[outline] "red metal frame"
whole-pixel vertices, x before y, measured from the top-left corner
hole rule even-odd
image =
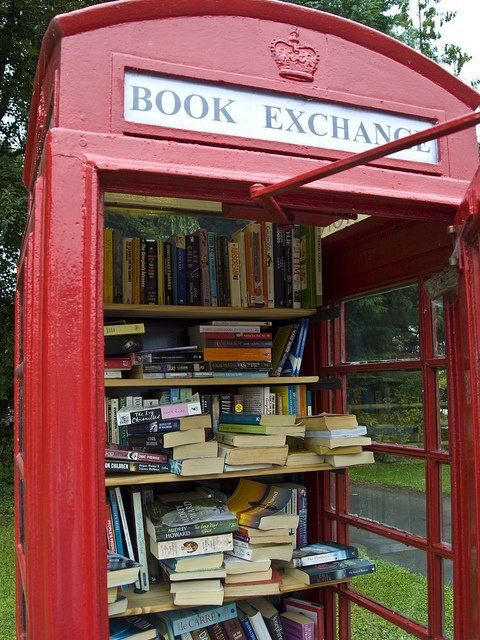
[[[17,511],[22,502],[25,510],[25,544],[21,544],[20,521],[16,522],[18,634],[25,628],[29,639],[107,640],[107,626],[104,524],[103,429],[97,429],[103,418],[102,191],[113,190],[222,200],[232,212],[254,212],[248,188],[253,183],[271,184],[317,169],[319,156],[328,161],[347,158],[344,153],[238,141],[231,137],[182,135],[166,130],[130,131],[118,121],[118,105],[123,101],[117,66],[135,63],[152,71],[215,79],[235,84],[418,115],[444,122],[480,105],[480,96],[430,61],[397,42],[367,28],[336,17],[279,2],[243,0],[234,4],[212,0],[153,3],[149,0],[132,0],[105,4],[56,18],[48,29],[41,50],[32,103],[24,177],[31,194],[31,212],[20,260],[17,302],[15,478]],[[325,244],[327,265],[348,260],[357,227],[374,232],[356,251],[355,271],[342,267],[326,282],[327,298],[335,302],[350,294],[410,278],[436,268],[452,252],[444,228],[454,217],[478,161],[475,137],[467,131],[441,143],[441,162],[435,167],[383,158],[373,166],[360,166],[281,196],[279,205],[300,220],[325,224],[339,217],[365,213],[390,217],[386,223],[367,221],[342,233],[340,239]],[[467,556],[480,548],[479,496],[473,483],[480,466],[479,453],[469,451],[479,404],[464,408],[466,363],[455,359],[467,346],[473,356],[479,338],[470,324],[480,305],[474,290],[480,268],[474,247],[478,226],[474,210],[463,211],[457,223],[464,228],[459,250],[465,265],[465,283],[460,286],[460,305],[449,312],[456,337],[449,357],[454,362],[452,386],[456,394],[456,489],[459,506],[455,522],[468,530],[468,546],[456,543],[457,618],[461,629],[476,631],[458,638],[480,638],[475,597],[479,586]],[[310,87],[279,77],[268,47],[275,38],[289,34],[292,24],[325,55]],[[347,540],[346,473],[336,473],[336,508],[315,519],[317,531]],[[329,640],[335,636],[335,597],[340,597],[340,634],[348,634],[349,602],[359,597],[341,588],[324,592]],[[393,263],[388,237],[401,238],[405,261]],[[315,492],[330,496],[330,475],[309,479]],[[335,344],[333,364],[341,362],[339,320],[329,330]],[[341,407],[341,390],[316,393],[317,404],[328,396],[334,407]],[[24,409],[24,447],[20,452],[21,404]],[[25,313],[23,358],[20,354],[21,315]],[[324,349],[328,338],[316,328],[315,341]],[[431,554],[450,554],[431,541]],[[443,459],[441,452],[431,453],[432,466]],[[326,361],[319,362],[317,353],[311,365],[321,371]],[[26,618],[22,610],[22,584],[26,597]],[[415,229],[429,243],[413,238]],[[477,386],[479,371],[469,370]],[[407,218],[428,221],[407,224]],[[374,275],[368,266],[380,264]],[[475,470],[466,479],[463,469]],[[23,380],[24,400],[19,397]]]

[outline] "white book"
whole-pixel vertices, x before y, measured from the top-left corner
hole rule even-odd
[[[266,271],[267,277],[268,295],[267,304],[268,308],[274,308],[275,304],[274,297],[275,290],[274,271],[273,246],[273,222],[265,222],[265,257],[267,265]]]
[[[246,265],[245,240],[243,230],[240,229],[231,236],[238,245],[238,250],[240,273],[240,301],[242,307],[248,307],[248,301],[247,286]]]
[[[242,601],[240,605],[236,604],[248,617],[255,633],[257,640],[272,640],[264,620],[261,612],[253,608],[249,603]]]
[[[141,490],[136,488],[130,488],[131,492],[135,529],[137,552],[137,560],[142,565],[140,569],[139,578],[135,585],[137,589],[141,589],[143,591],[149,591],[149,579],[148,566],[147,551],[145,543],[145,535],[143,517]]]
[[[311,438],[330,438],[334,437],[339,438],[344,438],[346,439],[350,437],[364,436],[367,432],[367,426],[360,426],[347,429],[326,430],[310,431],[306,431],[305,436],[307,440]]]
[[[120,487],[117,487],[114,489],[117,501],[122,527],[127,549],[127,555],[131,560],[135,561],[132,542],[128,525],[122,496],[121,492]]]
[[[239,251],[239,246],[237,242],[228,242],[228,259],[229,265],[230,287],[231,307],[241,307],[241,295],[240,274]]]
[[[158,542],[154,540],[149,535],[150,550],[157,559],[166,559],[186,556],[190,556],[227,551],[233,550],[233,537],[231,532],[226,534],[218,534],[207,536],[164,541]]]
[[[119,398],[111,398],[111,411],[110,415],[111,419],[111,435],[112,439],[111,442],[114,443],[119,444],[119,431],[117,423],[117,415],[119,408]]]

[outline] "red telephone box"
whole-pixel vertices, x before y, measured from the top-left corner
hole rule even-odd
[[[279,214],[249,197],[252,184],[273,184],[357,153],[367,151],[477,109],[480,96],[434,63],[387,36],[334,16],[271,0],[246,0],[237,4],[212,0],[155,3],[144,0],[123,0],[56,17],[51,23],[42,45],[32,102],[24,178],[30,191],[29,214],[18,270],[15,369],[16,438],[15,449],[18,637],[39,640],[108,638],[104,516],[105,498],[103,412],[103,195],[108,192],[221,201],[224,216],[259,220]],[[447,353],[439,357],[432,348],[432,307],[422,287],[420,297],[421,349],[412,362],[403,361],[397,368],[420,370],[424,402],[425,438],[418,448],[378,442],[372,448],[380,454],[410,457],[424,463],[426,484],[426,529],[421,535],[376,522],[349,510],[348,477],[344,472],[312,474],[306,481],[322,500],[313,517],[317,534],[346,540],[354,527],[421,551],[426,559],[428,617],[419,621],[346,585],[324,589],[328,640],[349,637],[351,604],[381,617],[413,638],[447,638],[443,623],[442,566],[453,561],[455,639],[480,639],[479,582],[480,518],[479,375],[479,203],[478,152],[473,129],[428,142],[280,194],[277,199],[288,220],[327,227],[339,220],[354,221],[358,213],[366,218],[324,237],[325,304],[311,342],[309,367],[323,379],[340,381],[316,394],[324,409],[345,410],[349,375],[380,370],[378,363],[348,363],[342,335],[346,300],[413,281],[421,283],[446,267],[453,253],[459,283],[455,292],[444,299]],[[448,371],[450,450],[440,448],[435,413],[435,372],[440,366]],[[441,465],[452,465],[452,540],[441,538]]]

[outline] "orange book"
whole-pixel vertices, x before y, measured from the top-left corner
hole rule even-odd
[[[203,351],[205,361],[231,361],[236,362],[240,361],[267,362],[271,361],[271,348],[220,348],[206,347]]]

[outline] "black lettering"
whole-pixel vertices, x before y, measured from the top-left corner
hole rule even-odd
[[[177,114],[180,110],[181,106],[181,102],[179,96],[175,92],[168,90],[163,90],[157,94],[155,102],[157,107],[159,111],[165,115],[173,115]],[[169,112],[165,110],[163,102],[165,97],[168,93],[173,97],[173,101],[172,110]]]
[[[340,118],[336,116],[332,116],[333,126],[333,132],[332,134],[334,138],[340,138],[339,132],[343,130],[343,140],[350,140],[349,133],[349,119],[345,118]],[[343,125],[339,125],[339,120],[343,120]]]
[[[357,130],[357,132],[353,140],[357,142],[359,137],[363,138],[366,143],[371,144],[371,141],[366,130],[365,125],[361,122]]]
[[[208,104],[205,98],[198,94],[191,94],[185,99],[184,106],[186,112],[191,118],[198,119],[203,119],[208,113]],[[197,97],[199,105],[201,109],[199,115],[194,115],[192,111],[192,100]]]
[[[132,85],[133,93],[132,110],[144,111],[148,111],[152,108],[152,104],[149,99],[151,96],[151,92],[148,88],[139,86]],[[143,109],[140,104],[142,101],[144,104]],[[143,95],[139,94],[143,91]]]
[[[379,145],[383,143],[379,140],[379,133],[382,137],[384,142],[386,143],[391,141],[391,126],[386,124],[387,133],[381,124],[373,123],[375,128],[375,145]]]
[[[305,113],[302,111],[298,111],[296,116],[292,109],[287,108],[286,110],[291,119],[291,123],[290,126],[285,130],[287,131],[291,131],[293,125],[294,126],[296,127],[298,133],[305,133],[305,132],[301,125],[299,121],[299,118]]]
[[[323,118],[328,123],[328,119],[326,115],[319,113],[313,113],[308,119],[308,127],[311,132],[315,135],[319,136],[323,136],[327,135],[327,131],[323,132],[317,131],[315,124],[315,121],[317,117]]]
[[[214,111],[214,115],[213,120],[216,121],[221,121],[221,116],[225,117],[225,122],[232,123],[236,123],[236,122],[231,115],[227,110],[230,105],[234,103],[234,100],[229,100],[227,104],[220,106],[220,98],[214,97],[213,100]]]
[[[265,127],[267,128],[281,130],[283,129],[283,125],[277,126],[273,126],[273,124],[277,124],[278,113],[273,113],[272,110],[276,110],[277,112],[281,112],[281,108],[273,106],[264,105],[266,111],[265,116],[266,114],[266,122]]]

